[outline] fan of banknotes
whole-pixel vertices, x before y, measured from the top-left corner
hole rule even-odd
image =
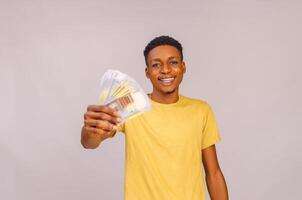
[[[143,90],[136,81],[129,76],[117,70],[113,70],[109,69],[104,74],[101,79],[100,83],[101,91],[99,98],[99,102],[103,105],[107,105],[119,111],[121,115],[122,123],[128,119],[143,113],[143,112],[147,111],[151,108],[151,104],[149,98]]]

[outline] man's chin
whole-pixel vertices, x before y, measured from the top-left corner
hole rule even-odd
[[[172,89],[170,90],[165,90],[162,92],[166,95],[170,95],[176,92],[176,89]]]

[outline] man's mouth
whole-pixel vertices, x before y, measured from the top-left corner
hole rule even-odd
[[[169,85],[172,84],[172,83],[175,79],[175,77],[167,77],[163,78],[159,77],[158,79],[161,83],[165,85]]]

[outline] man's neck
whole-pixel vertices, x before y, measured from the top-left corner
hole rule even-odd
[[[178,101],[179,97],[178,91],[175,91],[171,93],[158,93],[154,91],[153,91],[150,96],[153,101],[164,104],[169,104],[176,103]]]

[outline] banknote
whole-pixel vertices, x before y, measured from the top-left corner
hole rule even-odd
[[[100,104],[109,106],[119,111],[121,115],[122,122],[139,115],[146,111],[150,110],[151,106],[150,100],[144,91],[138,83],[132,78],[128,75],[116,70],[108,69],[103,75],[101,79],[100,84],[101,91],[99,96],[99,100]]]

